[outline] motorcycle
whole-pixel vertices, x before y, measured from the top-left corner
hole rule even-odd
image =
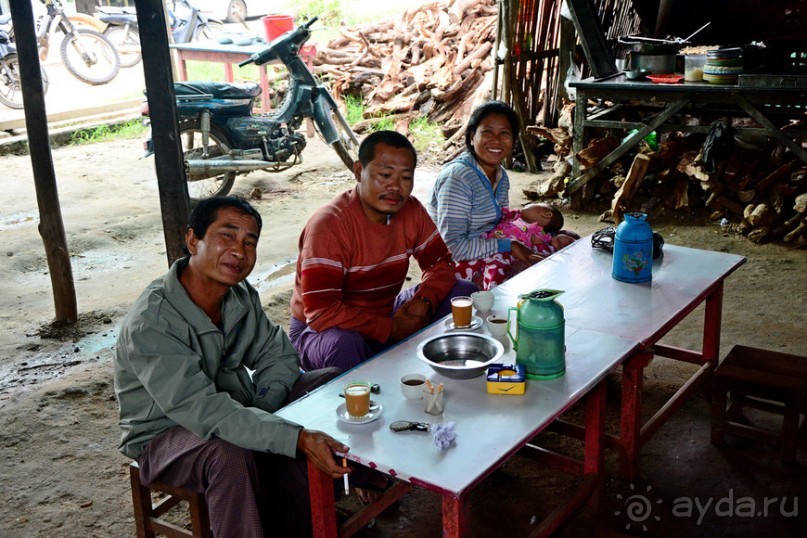
[[[252,63],[259,66],[274,60],[282,62],[289,71],[290,81],[288,92],[275,112],[264,115],[252,115],[255,98],[262,92],[257,83],[234,84],[213,82],[179,82],[174,84],[180,135],[191,204],[210,197],[226,195],[233,186],[236,175],[258,170],[283,171],[301,162],[307,138],[297,131],[305,120],[310,120],[323,140],[333,148],[348,169],[352,170],[359,142],[327,88],[318,81],[298,53],[310,36],[316,17],[272,41],[267,47],[238,65],[242,66]],[[153,154],[153,142],[150,137],[146,142],[146,156]],[[148,101],[142,108],[143,116],[148,116]]]
[[[0,29],[0,102],[6,106],[13,109],[23,109],[23,104],[22,91],[20,79],[19,64],[16,48],[9,35],[5,30]],[[48,86],[48,77],[43,67],[42,74],[43,95],[47,92]],[[0,26],[7,24],[11,20],[11,15],[2,15],[0,18]]]
[[[105,27],[102,31],[116,47],[121,57],[121,67],[127,68],[138,64],[142,59],[140,45],[139,29],[135,9],[126,7],[118,8],[99,7],[96,17]],[[187,43],[193,41],[203,41],[212,40],[224,33],[224,26],[222,22],[205,17],[196,5],[187,0],[175,0],[171,2],[172,8],[168,10],[169,19],[171,24],[171,32],[174,43]]]
[[[106,36],[94,30],[76,27],[66,14],[60,0],[39,0],[46,6],[46,13],[36,20],[36,35],[39,48],[40,61],[44,62],[48,56],[51,35],[60,30],[64,36],[60,48],[62,61],[67,70],[79,80],[92,85],[104,84],[115,78],[120,68],[120,58],[114,45]],[[10,41],[14,41],[13,26],[8,32]]]

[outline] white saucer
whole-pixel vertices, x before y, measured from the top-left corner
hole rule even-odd
[[[370,409],[371,409],[367,415],[361,418],[352,418],[347,412],[345,403],[340,404],[337,408],[336,411],[337,418],[343,422],[351,424],[363,424],[371,422],[379,418],[383,410],[383,406],[379,403],[372,400],[370,402]]]
[[[469,327],[460,328],[456,328],[452,318],[448,318],[445,325],[448,330],[467,331],[474,331],[480,328],[483,323],[482,319],[476,316],[472,316],[471,323]]]

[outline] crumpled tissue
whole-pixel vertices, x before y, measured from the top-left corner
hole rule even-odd
[[[456,423],[452,421],[445,424],[432,424],[431,429],[433,433],[433,442],[435,447],[442,451],[450,447],[453,443],[457,435],[455,429]]]

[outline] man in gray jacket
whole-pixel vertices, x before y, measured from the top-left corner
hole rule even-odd
[[[300,374],[298,357],[283,330],[264,315],[257,292],[245,279],[253,269],[262,222],[259,214],[248,202],[236,197],[203,200],[192,212],[186,236],[187,257],[174,262],[168,273],[149,285],[124,319],[116,346],[115,387],[120,406],[121,452],[139,462],[141,479],[146,485],[156,480],[204,493],[209,507],[212,530],[216,537],[272,536],[308,534],[310,519],[305,457],[334,478],[339,478],[350,469],[337,465],[333,452],[345,453],[349,448],[322,432],[309,430],[271,414],[277,409],[341,372],[336,368]],[[282,528],[286,521],[294,526]]]

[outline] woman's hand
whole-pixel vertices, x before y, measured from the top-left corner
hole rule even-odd
[[[525,263],[534,264],[546,257],[543,255],[537,254],[520,242],[513,240],[511,243],[511,254],[518,260]]]

